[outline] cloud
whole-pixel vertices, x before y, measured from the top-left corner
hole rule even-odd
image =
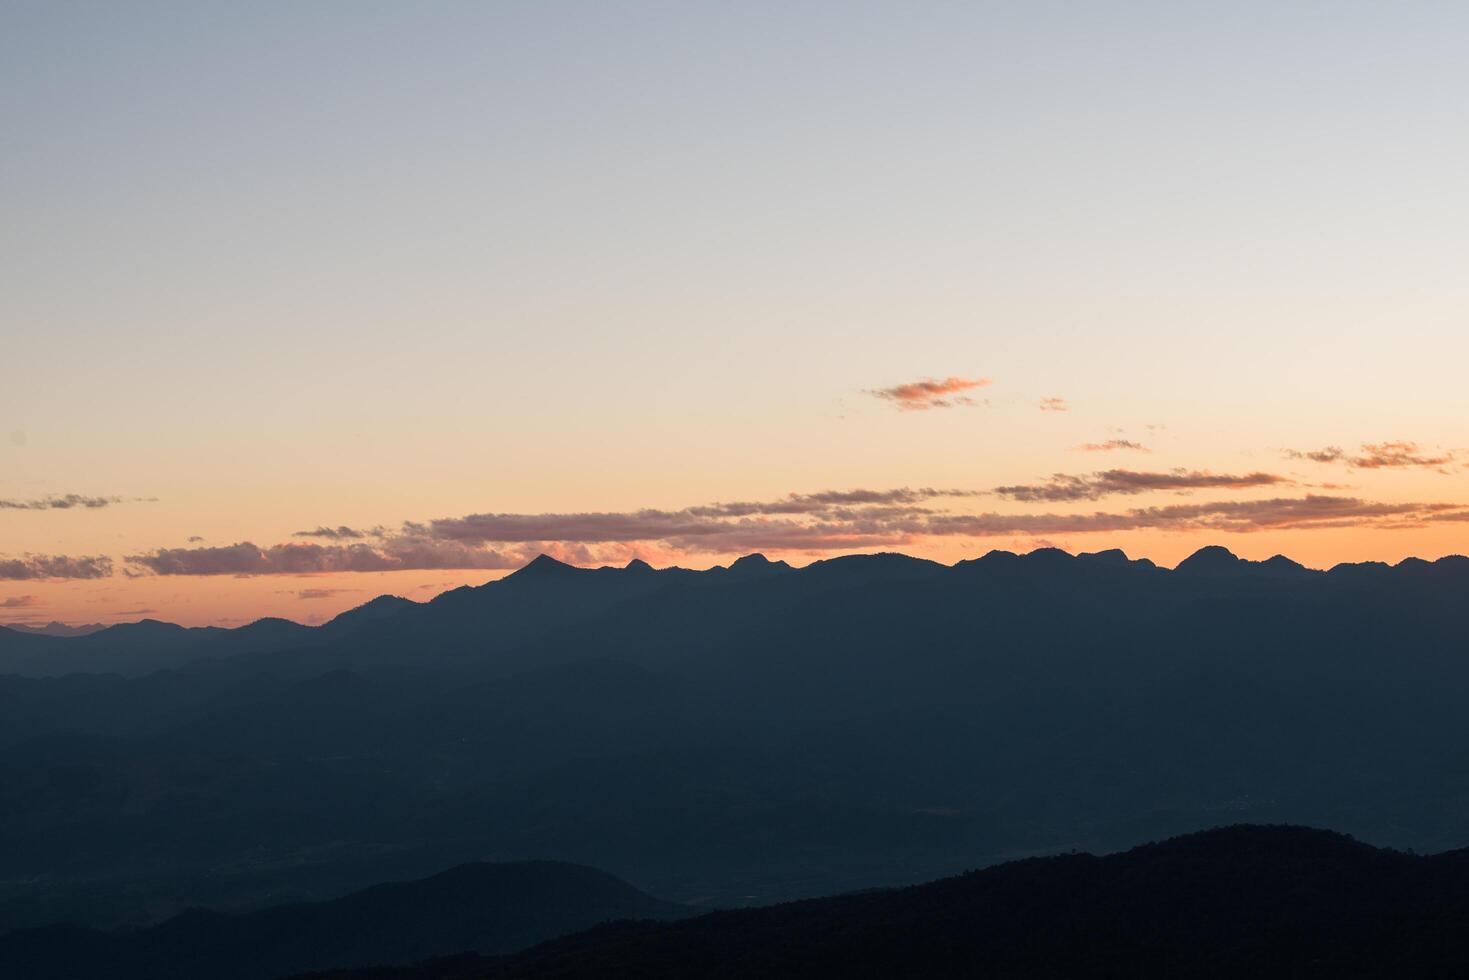
[[[202,542],[206,539],[202,536],[196,535],[192,535],[187,538],[187,543],[195,543]]]
[[[122,616],[143,616],[155,614],[159,611],[152,608],[136,608],[116,611],[113,615]]]
[[[146,574],[199,576],[216,575],[252,576],[274,574],[307,574],[333,572],[375,572],[420,569],[511,569],[524,563],[523,556],[505,554],[452,541],[437,540],[414,535],[398,535],[379,544],[326,545],[311,543],[285,543],[262,548],[249,541],[226,546],[164,549],[125,557],[125,562]]]
[[[773,529],[861,523],[930,513],[924,502],[945,498],[979,496],[981,491],[957,489],[900,488],[891,490],[858,490],[792,494],[772,501],[717,503],[671,511],[650,509],[628,512],[601,512],[526,514],[493,513],[436,519],[424,524],[406,524],[408,532],[434,538],[476,543],[562,542],[607,543],[662,540],[687,542],[701,538],[727,536],[738,526]],[[811,518],[815,523],[795,523],[792,518]]]
[[[1455,461],[1452,453],[1429,455],[1423,454],[1415,443],[1404,441],[1362,444],[1363,455],[1352,458],[1350,462],[1355,468],[1371,469],[1405,467],[1422,467],[1439,469]]]
[[[1123,439],[1113,439],[1102,442],[1084,443],[1073,447],[1074,451],[1089,452],[1106,452],[1126,450],[1146,453],[1151,452],[1149,448],[1137,442]]]
[[[1320,463],[1333,463],[1345,461],[1348,455],[1339,447],[1329,446],[1320,450],[1308,451],[1286,450],[1284,454],[1286,458],[1312,461]]]
[[[1349,454],[1340,447],[1330,446],[1314,451],[1285,450],[1285,457],[1292,459],[1305,460],[1326,464],[1341,463],[1357,469],[1426,468],[1447,472],[1445,467],[1457,460],[1452,452],[1425,453],[1416,443],[1409,441],[1387,441],[1379,443],[1362,443],[1358,455]]]
[[[62,495],[53,495],[42,498],[28,500],[8,499],[0,499],[0,510],[34,510],[100,509],[118,503],[125,502],[128,498],[113,496],[89,496],[71,493]]]
[[[1263,472],[1233,475],[1179,469],[1167,472],[1148,472],[1114,469],[1082,476],[1055,474],[1043,483],[995,487],[994,493],[1017,501],[1030,502],[1044,501],[1053,502],[1094,500],[1111,495],[1133,495],[1147,492],[1166,491],[1181,492],[1199,489],[1243,489],[1291,483],[1287,478]]]
[[[208,576],[377,572],[422,569],[508,570],[520,567],[540,552],[578,565],[623,564],[631,557],[650,555],[670,564],[687,555],[764,551],[812,554],[909,546],[934,538],[1006,536],[1036,538],[1142,530],[1246,532],[1269,528],[1414,527],[1429,521],[1468,519],[1469,505],[1442,503],[1389,504],[1352,497],[1317,495],[1189,503],[1086,513],[954,513],[955,501],[995,495],[1023,502],[1073,503],[1115,494],[1274,487],[1291,481],[1270,473],[1223,474],[1183,470],[1152,472],[1113,469],[1080,476],[1058,475],[1037,484],[984,491],[930,487],[793,493],[766,501],[719,502],[673,510],[553,513],[481,513],[402,524],[399,530],[375,529],[369,541],[295,541],[263,547],[248,541],[221,547],[174,548],[127,556],[125,574]],[[343,590],[321,588],[296,591],[300,599],[326,599]]]
[[[33,608],[41,605],[40,598],[34,595],[21,595],[8,597],[0,601],[0,609],[10,609]]]
[[[1422,526],[1426,521],[1452,519],[1443,512],[1469,515],[1462,504],[1446,503],[1384,503],[1348,497],[1309,495],[1299,498],[1276,498],[1247,501],[1225,501],[1132,509],[1121,513],[1065,514],[1007,514],[949,515],[932,519],[929,533],[980,536],[1015,534],[1102,533],[1148,529],[1245,533],[1263,530],[1318,529],[1348,527],[1400,528]]]
[[[893,522],[910,521],[934,513],[932,503],[941,499],[979,496],[983,491],[922,487],[875,490],[863,489],[795,493],[769,501],[722,502],[677,510],[528,514],[488,513],[436,519],[426,523],[406,522],[396,531],[325,527],[297,535],[333,538],[329,543],[295,541],[266,547],[246,541],[219,547],[169,548],[127,556],[128,574],[179,575],[254,575],[392,571],[414,569],[513,569],[542,552],[576,564],[625,561],[643,545],[658,543],[672,552],[726,552],[755,548],[791,550],[827,550],[908,541],[911,533],[893,529]],[[371,542],[350,539],[356,534],[373,537]]]
[[[17,558],[0,558],[0,580],[89,579],[106,578],[112,574],[113,562],[108,556],[55,556],[27,554]]]
[[[1041,411],[1058,412],[1064,412],[1069,411],[1069,406],[1064,398],[1054,397],[1046,397],[1039,401],[1038,406]]]
[[[294,532],[292,538],[319,538],[331,540],[361,540],[371,537],[377,537],[382,536],[383,528],[376,528],[366,531],[360,530],[344,525],[340,525],[335,528],[320,526],[313,530],[305,530]]]
[[[970,396],[962,393],[989,385],[991,381],[985,378],[970,379],[952,376],[941,380],[927,379],[869,391],[874,397],[892,402],[901,410],[925,410],[935,408],[948,408],[957,405],[974,405],[979,403]]]
[[[299,590],[295,593],[298,599],[307,600],[316,600],[331,599],[340,594],[361,593],[362,589],[340,588],[307,588]]]
[[[969,497],[982,495],[982,491],[956,489],[910,488],[877,491],[861,489],[846,491],[827,491],[805,494],[793,493],[774,501],[721,503],[688,508],[684,513],[700,517],[733,517],[780,514],[834,514],[840,509],[851,507],[870,509],[877,506],[897,507],[909,512],[922,502],[943,498]]]

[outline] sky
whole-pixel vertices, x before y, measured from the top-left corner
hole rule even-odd
[[[1115,548],[1170,565],[1207,543],[1256,559],[1283,552],[1310,566],[1469,552],[1469,275],[1468,6],[1451,3],[861,3],[86,3],[0,2],[0,623],[166,621],[231,625],[272,614],[314,623],[386,591],[416,598],[503,575],[542,551],[578,564],[714,565],[755,550],[799,564],[841,552],[900,551],[951,562],[993,550]]]

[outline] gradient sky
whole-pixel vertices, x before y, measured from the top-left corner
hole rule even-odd
[[[271,613],[312,622],[387,590],[417,598],[498,575],[542,550],[580,562],[715,564],[752,549],[802,562],[831,552],[897,550],[953,561],[995,548],[1123,549],[1170,565],[1207,542],[1259,559],[1281,551],[1311,565],[1469,551],[1469,364],[1468,6],[1452,3],[93,3],[0,3],[0,622],[112,622],[147,615],[191,624],[240,622]],[[812,496],[908,488],[965,495]],[[355,529],[358,539],[295,536],[319,527]],[[1122,439],[1147,448],[1082,451]],[[716,502],[766,506],[691,512]]]

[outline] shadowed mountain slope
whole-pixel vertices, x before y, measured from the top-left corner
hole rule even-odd
[[[468,950],[489,954],[512,952],[551,937],[614,919],[668,919],[688,914],[685,908],[654,899],[613,876],[582,866],[549,862],[463,865],[423,880],[380,885],[327,902],[273,907],[247,914],[225,915],[194,908],[149,929],[112,934],[74,926],[55,926],[0,935],[0,974],[12,980],[74,980],[79,977],[149,980],[212,978],[216,980],[266,980],[299,971],[367,964],[408,963],[437,955]]]
[[[636,977],[652,980],[923,977],[928,978],[1230,978],[1455,977],[1469,960],[1469,853],[1420,857],[1380,850],[1332,833],[1293,827],[1236,826],[1153,844],[1105,857],[1077,854],[1019,861],[911,888],[869,892],[756,909],[720,912],[676,923],[613,923],[500,960],[461,956],[406,969],[331,973],[332,980],[484,980]]]

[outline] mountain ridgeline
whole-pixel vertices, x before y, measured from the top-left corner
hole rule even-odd
[[[753,555],[721,569],[573,568],[543,557],[504,579],[418,603],[382,598],[316,629],[272,620],[233,630],[191,630],[146,622],[71,638],[0,633],[0,879],[0,931],[67,921],[104,927],[148,925],[196,904],[229,913],[289,901],[321,901],[383,880],[418,878],[464,862],[547,859],[593,865],[674,901],[733,906],[925,880],[1022,855],[1116,848],[1242,820],[1332,827],[1381,844],[1437,852],[1469,841],[1469,729],[1462,724],[1462,692],[1469,688],[1469,558],[1307,569],[1284,558],[1249,563],[1210,547],[1171,570],[1110,553],[998,552],[951,566],[891,554],[851,556],[794,568]]]
[[[313,969],[403,964],[451,953],[503,954],[611,920],[655,920],[688,916],[689,909],[654,899],[611,876],[587,867],[549,862],[463,865],[423,880],[383,884],[328,901],[279,906],[232,916],[194,908],[152,927],[119,933],[64,925],[17,931],[0,937],[0,975],[21,980],[73,980],[84,977],[123,980],[268,980]]]
[[[1469,958],[1469,851],[1422,857],[1381,850],[1329,832],[1292,827],[1234,826],[1101,857],[1073,854],[1015,862],[911,888],[871,891],[763,908],[721,912],[674,923],[620,922],[549,942],[514,957],[448,956],[403,970],[335,971],[314,980],[598,980],[613,976],[646,980],[776,980],[994,977],[1003,980],[1229,978],[1461,978]]]

